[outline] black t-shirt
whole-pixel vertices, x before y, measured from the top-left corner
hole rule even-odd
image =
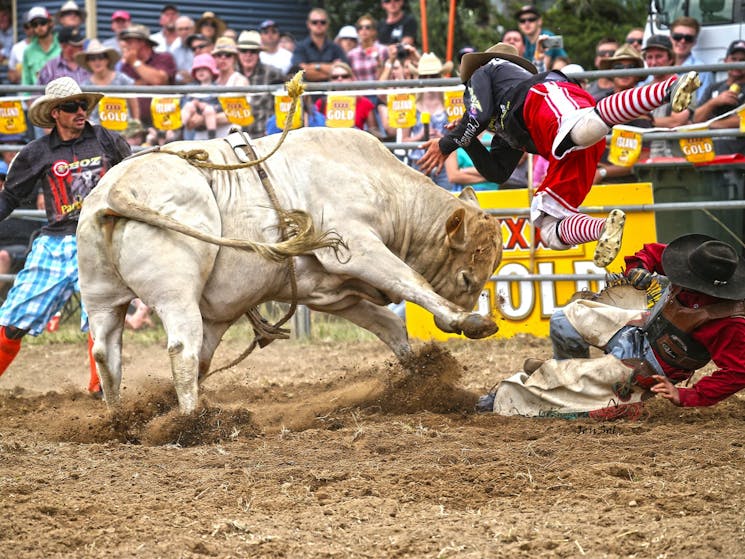
[[[403,37],[408,36],[413,37],[415,44],[417,41],[417,23],[413,16],[409,14],[405,14],[398,22],[392,23],[387,23],[384,21],[379,22],[378,27],[378,40],[381,44],[386,45],[400,43]]]

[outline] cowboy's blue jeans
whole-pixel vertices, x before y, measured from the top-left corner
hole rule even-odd
[[[562,311],[558,310],[554,312],[550,320],[550,336],[553,348],[553,357],[558,360],[576,358],[590,358],[589,349],[590,345],[571,324]],[[611,354],[620,359],[633,358],[644,359],[653,366],[659,374],[664,374],[642,329],[634,326],[625,326],[618,331],[609,341],[605,347],[600,348],[607,354]]]

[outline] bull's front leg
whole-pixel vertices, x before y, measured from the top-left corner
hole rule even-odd
[[[377,239],[370,238],[368,247],[378,245],[381,250],[366,250],[361,254],[355,254],[347,262],[339,262],[328,250],[317,256],[325,268],[331,272],[356,277],[368,283],[386,294],[394,301],[406,300],[417,304],[433,314],[437,327],[446,332],[463,334],[467,337],[477,339],[489,336],[498,331],[498,326],[491,318],[469,310],[464,310],[436,293],[426,279],[393,254]]]
[[[361,300],[357,303],[342,310],[325,310],[321,307],[315,308],[341,317],[373,333],[392,350],[398,359],[402,361],[412,356],[412,352],[405,325],[397,315],[387,307],[382,307],[365,300]]]

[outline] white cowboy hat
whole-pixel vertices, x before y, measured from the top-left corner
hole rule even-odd
[[[419,77],[426,76],[442,76],[442,74],[448,73],[453,69],[453,64],[450,60],[444,64],[441,61],[435,54],[430,52],[430,53],[423,53],[419,60],[416,71]]]
[[[84,100],[88,102],[87,117],[93,111],[96,105],[104,95],[100,93],[86,92],[82,92],[79,85],[71,77],[62,77],[52,81],[47,84],[44,95],[36,99],[29,109],[28,114],[29,119],[32,124],[38,127],[45,128],[51,128],[55,126],[56,122],[51,116],[51,111],[56,107],[64,102],[78,100]]]
[[[104,46],[98,39],[91,39],[84,51],[75,54],[74,58],[77,64],[83,67],[90,72],[92,71],[88,62],[87,58],[89,55],[104,54],[108,57],[108,68],[113,70],[116,63],[120,58],[120,54],[113,48]]]

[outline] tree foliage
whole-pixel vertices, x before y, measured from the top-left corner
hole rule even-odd
[[[557,0],[543,15],[544,27],[564,36],[565,46],[573,62],[581,64],[588,69],[592,69],[596,42],[604,36],[615,36],[622,41],[629,28],[643,26],[648,6],[646,0]],[[518,27],[513,15],[526,0],[514,0],[508,4],[509,8],[499,13],[491,0],[458,0],[456,4],[456,19],[454,29],[454,55],[462,46],[471,45],[482,51],[499,41],[504,30]],[[327,9],[331,22],[330,29],[335,33],[342,25],[353,24],[363,13],[370,13],[378,20],[385,16],[379,1],[361,0],[323,0],[313,4]],[[426,0],[429,49],[442,58],[446,54],[450,0]],[[407,8],[420,23],[420,1],[409,0]],[[420,47],[422,38],[420,26]]]

